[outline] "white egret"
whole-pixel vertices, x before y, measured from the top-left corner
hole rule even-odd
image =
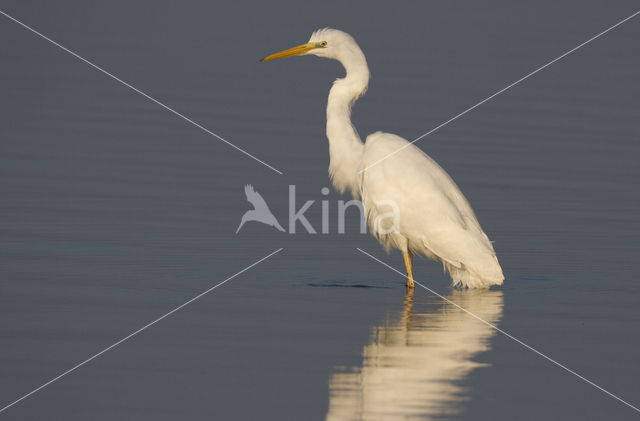
[[[367,90],[370,74],[366,58],[356,42],[348,33],[334,29],[326,28],[314,32],[308,43],[275,53],[262,59],[266,61],[296,55],[313,55],[338,60],[346,70],[346,76],[334,82],[328,97],[326,133],[329,141],[330,155],[329,173],[333,184],[338,191],[350,190],[353,196],[363,202],[368,224],[373,234],[388,251],[391,246],[402,251],[407,273],[407,287],[413,288],[412,255],[419,254],[441,261],[451,277],[453,285],[472,288],[485,288],[503,283],[504,277],[492,244],[482,229],[470,205],[455,183],[443,169],[425,153],[406,140],[393,134],[377,132],[368,136],[364,144],[350,120],[352,104]],[[393,222],[389,222],[389,214]]]

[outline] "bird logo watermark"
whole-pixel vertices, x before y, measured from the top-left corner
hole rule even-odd
[[[245,193],[247,201],[252,205],[254,209],[246,211],[242,217],[239,225],[236,231],[236,235],[246,222],[253,221],[262,223],[274,227],[280,231],[285,232],[284,228],[280,224],[269,208],[263,197],[254,189],[252,185],[249,184],[245,186]]]
[[[273,227],[279,231],[293,234],[297,234],[297,229],[300,225],[308,234],[330,234],[330,216],[332,207],[330,201],[325,197],[329,195],[329,189],[325,186],[320,191],[323,197],[321,201],[321,215],[320,230],[316,229],[306,214],[315,204],[317,200],[306,200],[301,206],[297,205],[295,185],[289,185],[288,210],[288,230],[285,230],[271,210],[262,195],[251,185],[247,184],[244,189],[246,199],[254,208],[245,212],[236,231],[237,235],[247,222],[258,222]],[[367,223],[372,224],[376,228],[376,232],[383,234],[390,234],[399,229],[399,211],[394,202],[386,200],[377,202],[371,207],[379,212],[369,213],[370,221],[367,220],[364,204],[359,200],[354,199],[349,201],[337,200],[337,234],[346,234],[346,219],[348,214],[350,218],[357,214],[360,234],[367,234]],[[386,208],[384,212],[379,211]],[[351,208],[355,209],[347,212]]]

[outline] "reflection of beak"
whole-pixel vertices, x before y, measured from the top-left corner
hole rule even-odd
[[[270,55],[261,59],[261,62],[282,58],[292,56],[305,54],[307,52],[317,47],[316,43],[309,43],[290,48]]]

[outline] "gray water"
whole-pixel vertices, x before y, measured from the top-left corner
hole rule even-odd
[[[313,30],[329,25],[353,33],[367,55],[373,76],[368,94],[357,103],[352,119],[362,136],[380,129],[413,139],[636,11],[638,2],[429,2],[421,5],[386,2],[264,2],[240,5],[233,2],[43,2],[1,1],[1,9],[284,172],[279,175],[0,15],[0,407],[8,404],[280,247],[279,253],[0,414],[2,419],[209,419],[231,420],[402,419],[535,420],[634,419],[639,413],[420,287],[406,296],[402,277],[356,250],[357,246],[402,271],[402,258],[396,251],[387,256],[372,237],[358,233],[357,214],[347,219],[347,235],[336,234],[338,194],[320,195],[327,181],[328,151],[324,133],[324,108],[330,83],[342,73],[338,63],[307,57],[258,64],[265,54],[305,42]],[[637,273],[639,242],[640,117],[640,18],[635,18],[417,143],[452,175],[472,204],[494,244],[507,278],[503,288],[484,292],[451,290],[439,264],[419,259],[414,270],[417,280],[633,405],[640,405],[640,290]],[[286,227],[289,184],[296,184],[298,201],[316,200],[306,216],[320,229],[320,199],[331,201],[330,234],[287,234],[250,222],[235,236],[242,214],[249,208],[242,187],[252,183]]]

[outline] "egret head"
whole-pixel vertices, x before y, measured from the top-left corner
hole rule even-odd
[[[361,51],[354,39],[348,34],[340,30],[329,28],[324,28],[314,32],[307,43],[281,51],[275,53],[263,58],[259,61],[267,61],[280,58],[301,55],[312,55],[339,60],[355,54],[362,55]]]

